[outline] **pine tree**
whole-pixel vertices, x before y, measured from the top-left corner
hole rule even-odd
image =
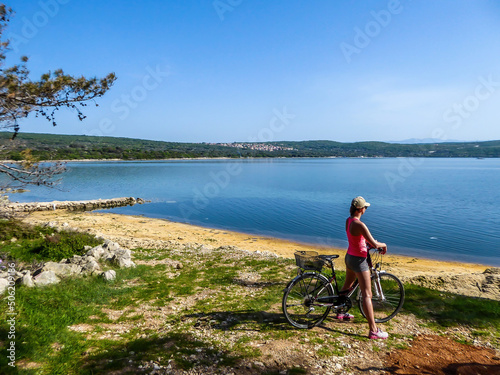
[[[81,109],[86,106],[89,101],[93,101],[102,96],[110,89],[116,79],[113,72],[102,78],[93,78],[77,77],[66,74],[60,69],[42,75],[39,80],[31,80],[27,57],[22,57],[18,63],[12,66],[6,67],[6,55],[9,50],[9,41],[4,36],[4,32],[13,13],[12,9],[0,3],[0,130],[13,130],[13,140],[19,131],[19,120],[27,117],[32,113],[48,120],[53,126],[57,125],[55,115],[57,110],[66,107],[75,110],[79,119],[83,120],[85,116]],[[18,164],[8,163],[0,163],[0,175],[7,178],[1,178],[0,189],[0,196],[10,189],[31,185],[53,186],[56,182],[55,177],[61,174],[65,169],[63,164],[59,163],[48,165],[42,165],[36,162],[28,150],[23,153],[24,161]],[[6,149],[6,145],[0,145],[0,160],[2,148]]]

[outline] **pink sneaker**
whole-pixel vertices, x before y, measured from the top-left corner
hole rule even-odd
[[[368,336],[370,340],[371,339],[387,339],[389,335],[388,334],[387,332],[383,332],[380,328],[376,331],[378,332],[374,332],[370,331]]]
[[[348,313],[337,313],[335,319],[342,320],[350,320],[354,319],[354,316]]]

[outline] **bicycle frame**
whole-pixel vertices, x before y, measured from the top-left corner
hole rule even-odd
[[[359,282],[357,277],[351,287],[344,291],[340,291],[339,288],[333,261],[329,259],[325,259],[330,265],[332,274],[330,278],[327,278],[328,282],[333,288],[335,294],[336,300],[331,302],[321,301],[324,299],[329,299],[332,297],[324,297],[314,298],[311,305],[315,305],[327,307],[336,307],[340,306],[334,302],[339,302],[343,297],[350,299],[359,287]],[[369,252],[367,259],[370,268],[371,278],[376,280],[375,282],[376,290],[372,291],[374,295],[384,301],[386,300],[381,286],[379,274],[385,271],[379,271],[380,263],[373,266]],[[319,295],[325,290],[326,286],[325,286],[313,291],[315,295]],[[305,273],[301,268],[299,271],[300,274]],[[321,272],[317,272],[325,277],[327,276]],[[339,304],[344,305],[345,303]],[[357,298],[359,298],[359,294]]]
[[[313,305],[328,307],[336,307],[340,306],[345,305],[345,300],[350,298],[355,292],[359,285],[357,278],[351,287],[348,290],[340,292],[334,267],[333,261],[327,260],[330,266],[332,273],[331,277],[326,277],[326,275],[321,272],[315,272],[323,276],[328,282],[326,285],[322,286],[317,289],[313,290],[311,294],[315,295],[319,295],[324,291],[328,284],[333,287],[334,295],[335,300],[329,301],[322,301],[325,299],[330,299],[333,297],[324,297],[314,298],[311,302],[312,307]],[[299,269],[299,274],[307,273],[302,270],[303,269]]]

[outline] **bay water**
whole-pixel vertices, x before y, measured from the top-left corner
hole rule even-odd
[[[293,240],[301,242],[346,248],[347,244],[344,225],[352,198],[362,195],[371,205],[362,219],[368,226],[376,239],[387,243],[391,253],[409,256],[500,266],[500,159],[382,158],[318,158],[284,159],[272,159],[133,161],[71,162],[58,189],[32,188],[26,193],[11,195],[13,201],[81,200],[129,196],[142,198],[152,202],[146,204],[118,208],[105,211],[124,214],[141,215],[210,227]]]

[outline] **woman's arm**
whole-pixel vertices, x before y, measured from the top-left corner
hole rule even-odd
[[[373,247],[377,249],[381,249],[382,254],[385,254],[387,250],[387,246],[385,243],[379,242],[373,238],[368,228],[364,223],[360,222],[360,229],[361,233],[364,237]]]

